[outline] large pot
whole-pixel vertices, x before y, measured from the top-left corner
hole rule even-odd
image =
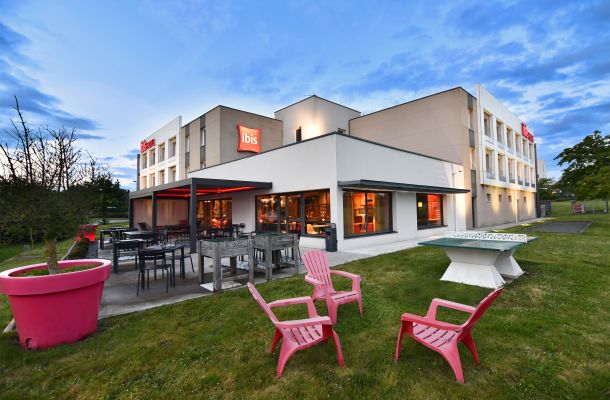
[[[18,276],[24,272],[36,269],[47,268],[46,263],[32,265],[11,269],[0,273],[0,292],[7,295],[16,324],[21,345],[29,349],[42,349],[65,343],[74,343],[92,334],[96,331],[100,303],[105,280],[110,276],[111,261],[100,259],[83,259],[79,260],[59,261],[60,269],[95,264],[100,266],[85,270],[54,275],[36,276]]]

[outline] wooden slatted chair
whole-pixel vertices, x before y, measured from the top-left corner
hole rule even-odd
[[[271,345],[270,352],[273,353],[280,339],[282,339],[282,343],[277,368],[277,378],[281,377],[284,368],[288,360],[295,352],[311,347],[332,337],[336,347],[337,355],[340,366],[344,367],[344,360],[340,343],[338,336],[332,327],[332,323],[329,317],[318,315],[312,300],[310,297],[302,297],[275,301],[267,304],[255,287],[252,283],[248,283],[248,287],[252,295],[256,301],[275,326],[275,334]],[[309,318],[289,321],[279,321],[271,309],[275,307],[281,307],[296,304],[306,304],[308,309]]]
[[[330,269],[326,253],[322,251],[313,250],[306,253],[302,256],[302,260],[307,270],[305,281],[314,286],[314,291],[312,296],[313,300],[325,300],[327,305],[328,313],[334,325],[337,320],[337,313],[339,305],[353,302],[357,302],[361,316],[363,312],[361,288],[360,289],[361,277],[347,272]],[[336,291],[333,286],[331,275],[338,275],[352,280],[352,291]]]
[[[475,307],[440,299],[433,299],[425,317],[404,313],[401,318],[401,325],[396,346],[395,361],[397,362],[400,356],[402,340],[405,333],[409,334],[414,340],[439,353],[448,361],[459,383],[464,384],[463,373],[458,348],[458,343],[463,342],[471,352],[476,363],[480,365],[480,362],[471,333],[472,329],[481,317],[502,291],[502,288],[498,288],[490,294]],[[438,306],[449,308],[471,314],[469,318],[461,325],[456,325],[440,321],[435,318]]]

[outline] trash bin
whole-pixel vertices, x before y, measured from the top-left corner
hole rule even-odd
[[[332,224],[328,224],[325,230],[325,243],[326,251],[332,252],[336,252],[337,250],[337,237],[336,224],[334,223],[330,223]]]

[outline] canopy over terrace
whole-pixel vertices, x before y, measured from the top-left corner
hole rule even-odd
[[[146,217],[153,229],[158,225],[158,206],[160,201],[171,200],[185,204],[183,208],[166,206],[164,222],[178,223],[180,219],[186,219],[190,228],[190,234],[191,248],[194,248],[197,236],[197,199],[203,196],[259,189],[269,189],[273,186],[271,182],[244,181],[200,178],[190,178],[141,190],[129,193],[130,202],[129,223],[132,228],[136,222],[135,217]],[[147,203],[139,207],[136,202],[140,200],[150,201],[150,209]]]

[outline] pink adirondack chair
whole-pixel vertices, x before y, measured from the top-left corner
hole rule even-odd
[[[480,365],[480,362],[471,333],[472,329],[480,318],[504,289],[498,288],[481,301],[476,308],[469,306],[441,299],[433,299],[425,317],[404,313],[401,318],[401,326],[398,336],[395,357],[395,362],[399,360],[403,336],[406,332],[415,340],[429,348],[441,354],[449,363],[459,383],[464,384],[463,373],[458,348],[458,343],[463,342],[471,352],[476,363]],[[469,318],[461,325],[456,325],[440,321],[435,318],[438,306],[454,309],[471,314]]]
[[[271,345],[270,352],[273,353],[280,339],[282,339],[282,343],[277,368],[277,378],[281,377],[284,368],[288,360],[296,352],[311,347],[332,337],[336,347],[338,362],[342,368],[344,365],[344,360],[338,335],[333,329],[331,321],[329,317],[318,315],[312,299],[306,296],[302,297],[275,301],[267,304],[258,291],[252,283],[248,283],[248,287],[252,295],[257,302],[275,326],[275,334]],[[281,307],[296,304],[306,304],[308,309],[309,318],[305,319],[286,321],[279,321],[271,309],[275,307]]]
[[[361,288],[360,287],[361,277],[357,275],[342,271],[335,270],[331,270],[329,266],[327,256],[325,252],[314,250],[306,253],[301,257],[307,271],[305,281],[313,285],[314,289],[312,296],[313,300],[325,300],[327,305],[328,312],[333,324],[337,322],[337,314],[338,306],[346,303],[357,302],[361,316],[363,312]],[[352,280],[352,291],[336,291],[333,286],[331,275],[338,275]]]

